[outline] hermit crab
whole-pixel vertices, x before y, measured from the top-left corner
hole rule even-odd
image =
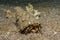
[[[41,34],[41,27],[42,29],[41,24],[35,23],[33,24],[31,24],[26,27],[22,30],[18,31],[22,34],[26,34],[33,33],[39,33],[40,32]]]

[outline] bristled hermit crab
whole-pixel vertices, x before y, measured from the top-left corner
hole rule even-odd
[[[42,29],[41,24],[35,23],[33,24],[31,24],[27,26],[27,27],[22,30],[18,31],[22,34],[24,34],[35,33],[41,32],[41,27]]]

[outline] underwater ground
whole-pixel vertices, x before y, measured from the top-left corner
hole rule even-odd
[[[60,40],[60,2],[58,1],[59,2],[53,1],[55,2],[48,2],[36,3],[32,3],[29,7],[28,4],[24,4],[14,5],[4,4],[0,4],[0,40]],[[23,34],[18,31],[22,30],[28,26],[28,25],[36,23],[41,24],[42,29],[41,27],[40,31],[42,32],[34,33],[31,32],[31,33],[26,32],[29,34]],[[27,5],[27,9],[26,7]],[[31,7],[30,8],[30,6],[31,6]],[[33,26],[32,25],[32,27],[33,27]],[[34,31],[33,30],[33,32],[34,32]]]

